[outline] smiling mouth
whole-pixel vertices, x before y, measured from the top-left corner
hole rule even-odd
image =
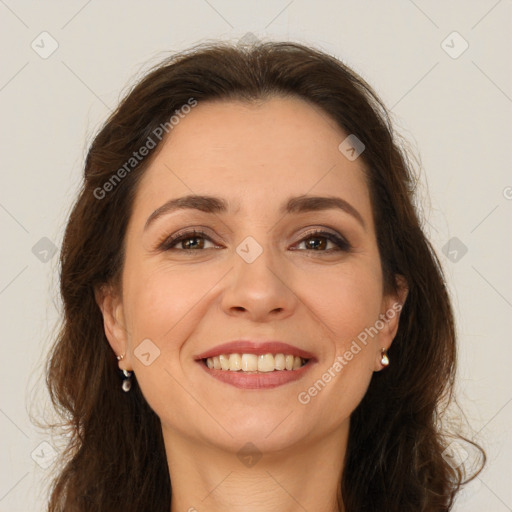
[[[258,355],[247,353],[240,354],[238,353],[231,353],[202,359],[203,363],[211,370],[215,370],[237,372],[252,374],[293,371],[300,369],[310,360],[289,354],[278,353],[274,354],[270,353]]]

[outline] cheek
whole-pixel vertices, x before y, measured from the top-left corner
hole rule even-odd
[[[313,377],[297,398],[319,422],[327,427],[336,425],[347,419],[363,398],[373,375],[375,358],[375,345],[378,341],[378,334],[374,326],[378,320],[382,301],[382,286],[380,274],[373,265],[359,263],[322,277],[318,272],[315,277],[315,292],[309,294],[309,306],[314,309],[320,322],[318,327],[328,326],[328,330],[324,329],[322,335],[324,345],[330,349],[325,352],[327,356],[320,364]]]
[[[350,340],[366,328],[374,324],[378,318],[382,301],[382,287],[381,276],[378,270],[378,261],[360,259],[342,266],[320,269],[302,276],[298,287],[303,299],[329,330],[326,334],[330,333],[336,339],[336,351],[342,350]]]
[[[127,267],[124,291],[125,308],[129,334],[129,349],[133,354],[132,362],[138,384],[146,400],[154,411],[169,424],[178,425],[183,421],[182,415],[190,406],[189,396],[183,389],[189,389],[186,369],[182,365],[182,348],[201,322],[208,300],[207,292],[213,288],[221,276],[211,271],[187,270],[167,265],[156,265],[151,268],[140,267],[132,271]],[[149,361],[145,361],[144,357],[139,357],[142,353],[150,353]],[[196,413],[197,418],[202,418],[201,414]]]
[[[174,268],[168,265],[157,265],[151,268],[139,268],[126,273],[124,298],[127,321],[131,336],[131,343],[134,347],[140,339],[150,338],[163,350],[175,349],[179,348],[178,342],[180,338],[178,334],[184,326],[194,321],[195,311],[201,308],[200,302],[207,300],[206,293],[213,288],[218,279],[212,272],[200,272],[193,269],[185,270],[177,266]],[[176,343],[171,342],[176,339]]]

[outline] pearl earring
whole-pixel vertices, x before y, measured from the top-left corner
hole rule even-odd
[[[125,392],[129,392],[131,388],[132,382],[132,377],[133,373],[134,372],[123,369],[122,372],[124,376],[124,378],[122,384],[122,390]],[[120,361],[124,359],[125,354],[121,354],[121,355],[116,356],[118,361]]]
[[[389,364],[390,363],[389,358],[387,352],[387,350],[383,348],[382,350],[381,348],[381,358],[380,362],[383,367],[387,367]]]
[[[132,382],[132,377],[133,373],[134,372],[123,369],[122,371],[125,378],[123,379],[122,386],[122,390],[125,392],[129,392],[131,388]]]

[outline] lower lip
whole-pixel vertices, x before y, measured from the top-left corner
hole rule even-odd
[[[282,370],[269,372],[255,373],[249,373],[241,371],[217,370],[208,368],[203,360],[197,362],[211,376],[223,382],[242,389],[267,389],[274,388],[299,379],[303,377],[306,372],[308,372],[314,361],[309,360],[305,365],[298,369],[294,370]]]

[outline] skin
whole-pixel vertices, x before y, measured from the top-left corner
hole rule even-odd
[[[390,347],[398,326],[398,315],[386,323],[308,404],[299,403],[298,394],[309,389],[362,332],[397,303],[406,300],[404,286],[397,295],[385,295],[369,193],[360,158],[350,162],[337,148],[347,135],[330,118],[301,99],[276,97],[258,103],[206,102],[198,105],[175,127],[146,172],[139,186],[126,236],[126,257],[122,275],[122,291],[107,286],[96,296],[104,317],[106,334],[115,354],[126,354],[118,367],[134,371],[145,398],[161,419],[173,493],[171,511],[295,511],[301,508],[323,512],[337,511],[336,497],[343,470],[350,416],[363,397],[374,372],[382,370],[380,349]],[[316,362],[301,379],[272,389],[239,389],[211,378],[193,357],[218,344],[242,338],[280,340],[313,352]],[[224,197],[232,207],[227,213],[214,214],[193,210],[178,210],[158,218],[145,232],[143,227],[151,213],[169,200],[193,193]],[[279,208],[289,197],[306,195],[343,197],[361,214],[364,226],[352,215],[337,209],[280,215]],[[203,228],[209,239],[188,239],[196,248],[187,254],[181,241],[168,251],[155,249],[160,240],[186,228]],[[264,251],[252,264],[241,258],[235,248],[251,235]],[[350,251],[324,252],[337,247],[332,241],[308,233],[314,228],[340,234],[352,245]],[[261,458],[252,466],[245,465],[236,454],[249,441]],[[147,366],[133,353],[144,339],[150,339],[151,363]]]

